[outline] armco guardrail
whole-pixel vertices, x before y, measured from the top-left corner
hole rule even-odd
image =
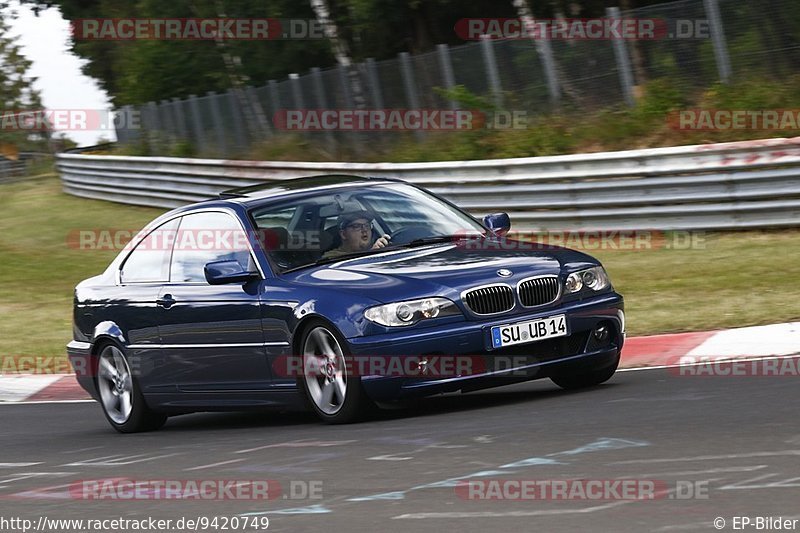
[[[429,163],[328,163],[235,161],[61,154],[56,158],[65,191],[73,195],[139,205],[173,207],[210,198],[227,189],[318,174],[343,174],[400,178],[429,188],[476,215],[499,211],[509,211],[516,228],[535,230],[574,229],[721,229],[800,226],[800,137],[564,156]]]

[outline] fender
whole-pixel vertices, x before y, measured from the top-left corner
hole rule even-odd
[[[368,307],[379,304],[379,302],[366,298],[361,302],[344,307],[336,298],[319,297],[303,302],[295,307],[292,314],[292,321],[289,325],[292,333],[292,347],[296,339],[296,333],[302,328],[302,324],[312,319],[319,319],[331,324],[347,339],[364,336],[371,325],[363,314],[363,310]]]
[[[97,324],[94,329],[91,340],[92,350],[94,350],[98,342],[104,338],[110,338],[118,342],[121,346],[126,347],[128,344],[120,327],[115,322],[106,320]]]

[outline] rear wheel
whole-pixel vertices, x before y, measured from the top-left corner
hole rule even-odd
[[[586,388],[598,385],[607,381],[613,376],[617,369],[620,358],[618,351],[615,361],[610,365],[597,370],[576,374],[568,374],[551,377],[551,380],[560,387],[566,389],[577,389]]]
[[[310,406],[324,422],[335,424],[353,422],[363,417],[372,405],[362,388],[359,376],[353,375],[348,371],[347,362],[346,342],[340,335],[323,323],[315,323],[306,329],[302,339],[301,346],[303,361],[303,375],[300,379]]]
[[[97,374],[97,386],[103,411],[110,424],[119,432],[126,433],[155,430],[163,426],[167,418],[165,414],[153,411],[146,404],[136,379],[132,374],[126,358],[121,349],[114,345],[109,344],[102,348],[99,354]]]

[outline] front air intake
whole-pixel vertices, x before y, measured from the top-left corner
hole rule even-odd
[[[522,281],[518,286],[518,292],[520,300],[523,306],[528,307],[539,306],[554,302],[558,298],[560,291],[560,284],[557,276],[541,276]]]
[[[502,313],[511,310],[514,306],[514,298],[513,291],[510,286],[499,284],[469,290],[464,295],[463,299],[466,306],[476,314],[486,315]]]

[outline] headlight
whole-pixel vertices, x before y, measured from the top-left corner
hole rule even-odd
[[[594,291],[602,290],[610,285],[609,279],[603,267],[598,266],[588,269],[572,273],[568,276],[565,285],[565,289],[567,294],[579,292],[584,286]]]
[[[571,273],[567,278],[565,286],[567,294],[572,293],[580,291],[583,287],[583,283],[582,278],[579,273]]]
[[[445,298],[436,297],[417,300],[398,302],[369,308],[364,312],[366,319],[388,327],[411,325],[425,319],[457,315],[461,314],[453,302]]]

